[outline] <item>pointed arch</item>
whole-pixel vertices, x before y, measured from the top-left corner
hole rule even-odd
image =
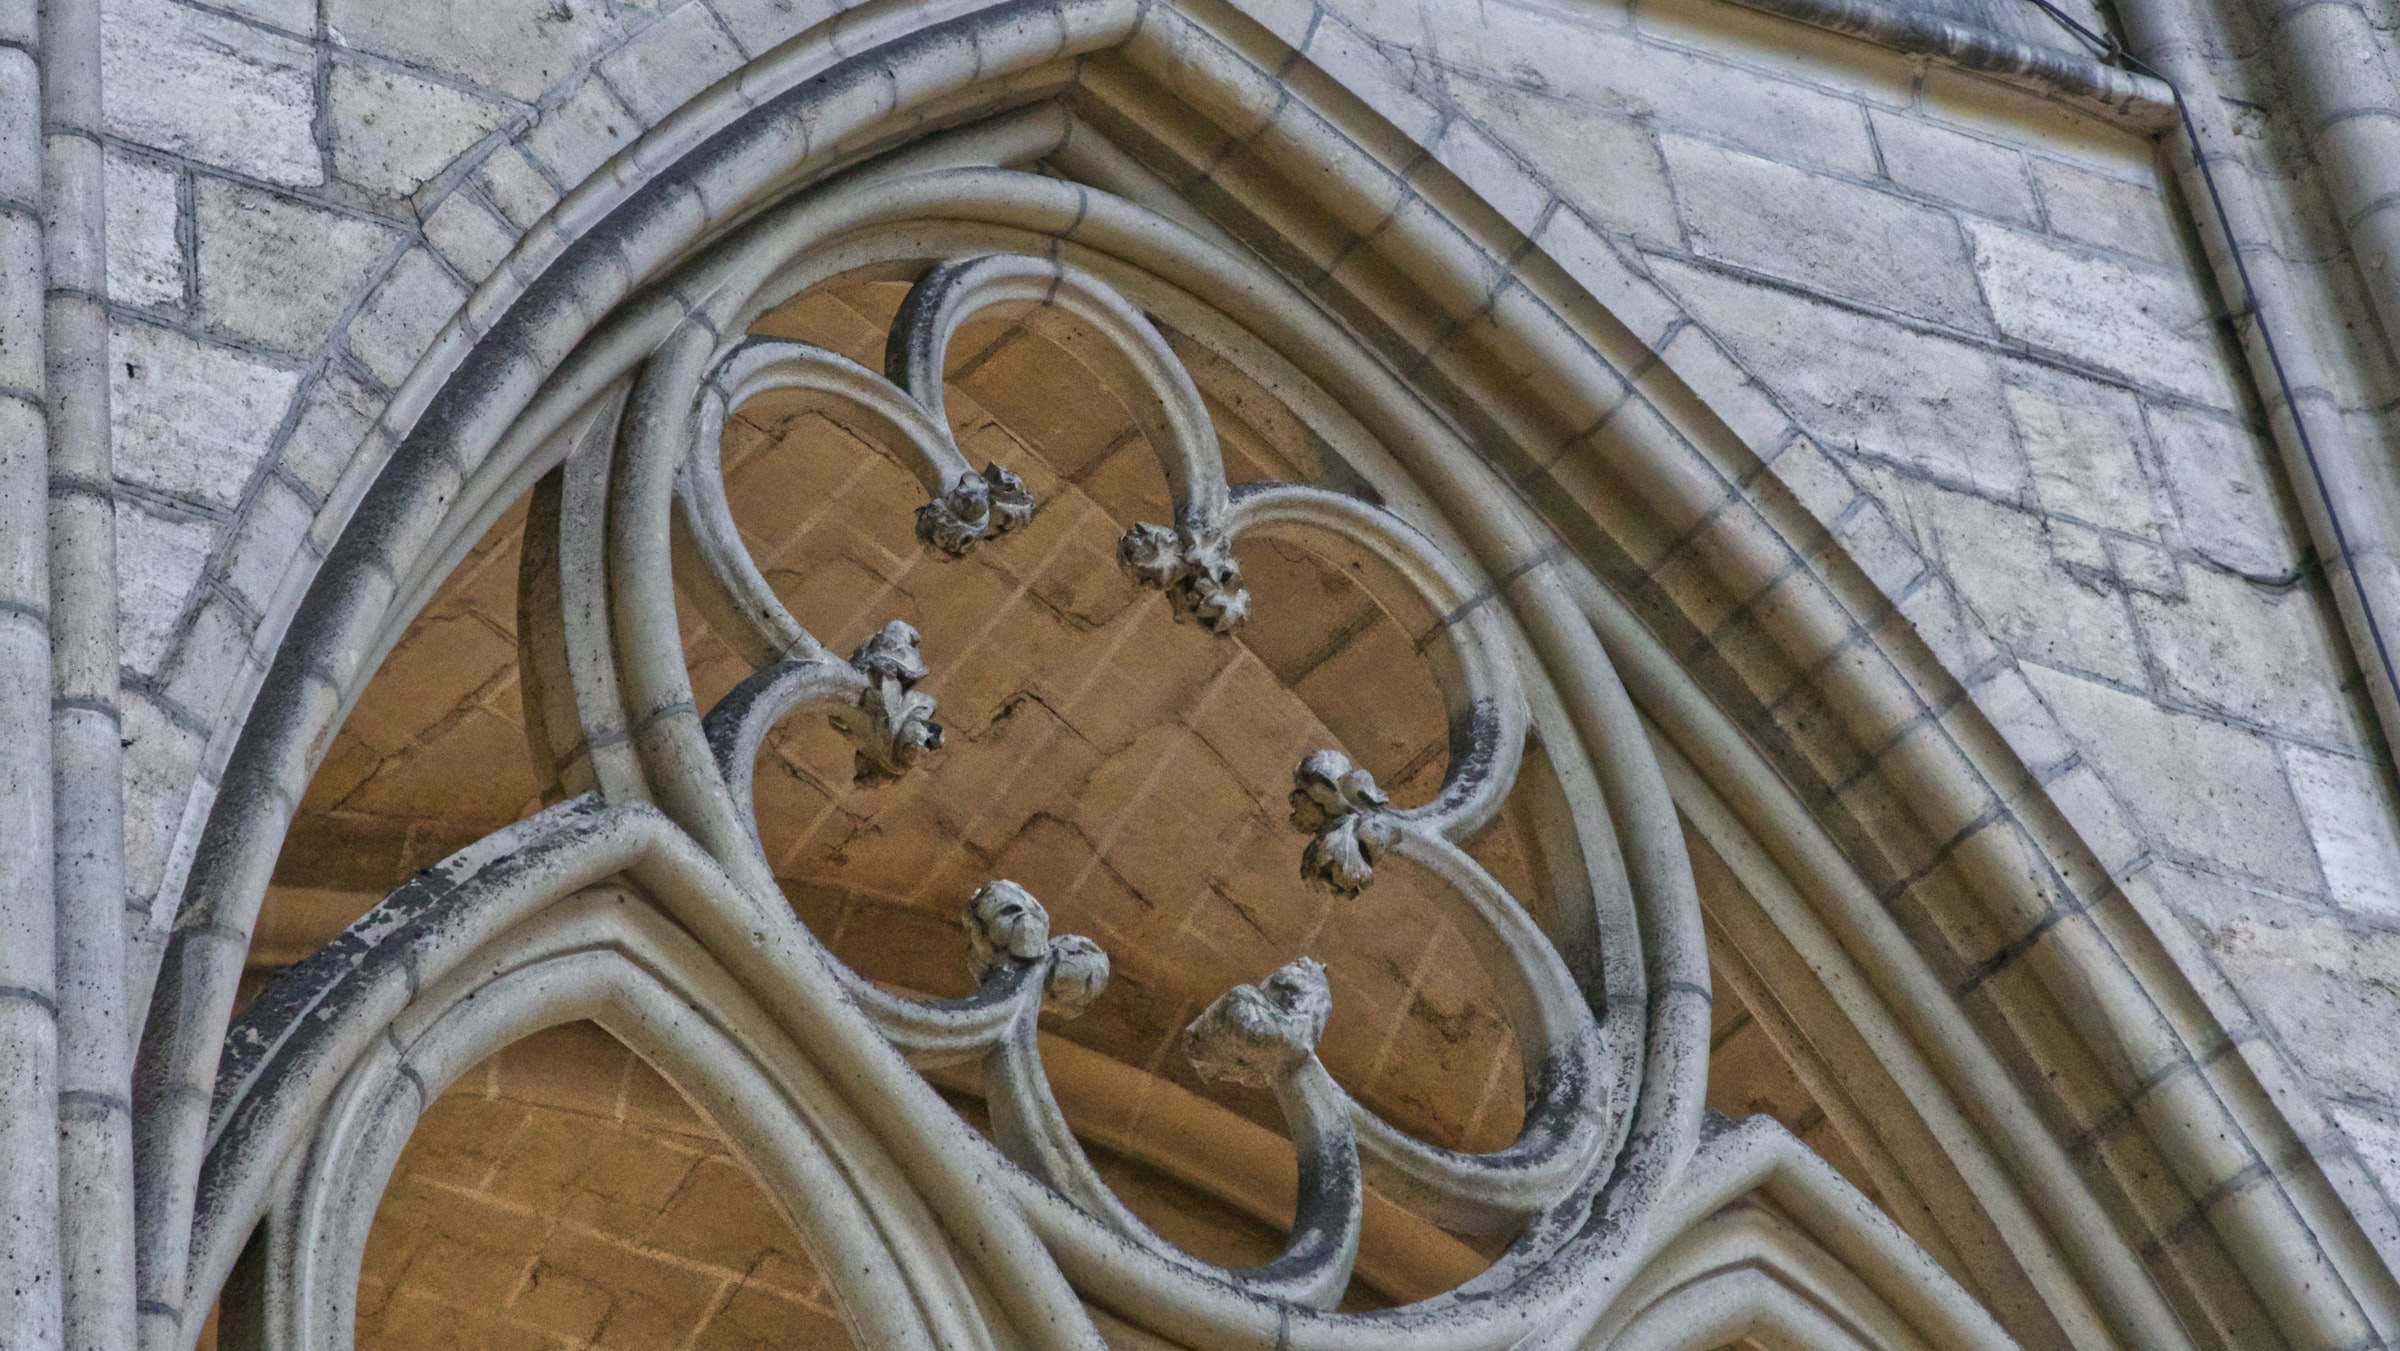
[[[239,1200],[208,1182],[247,1063],[220,1053],[240,956],[278,842],[323,745],[407,620],[487,523],[594,432],[649,358],[677,340],[699,353],[787,295],[865,265],[997,251],[1065,260],[1225,357],[1309,416],[1389,508],[1484,576],[1555,672],[1589,671],[1563,715],[1588,743],[1626,752],[1594,762],[1634,910],[1594,939],[1609,995],[1643,1009],[1623,1082],[1637,1159],[1606,1202],[1630,1216],[1694,1183],[1706,979],[1700,913],[1677,822],[1687,822],[1735,882],[1711,916],[1789,945],[1752,970],[1820,1058],[1874,1071],[1853,1093],[1907,1108],[1881,1158],[1921,1194],[1968,1178],[1973,1206],[1927,1222],[1957,1255],[1963,1280],[2024,1340],[2075,1345],[2347,1345],[2395,1330],[2400,1294],[2252,1070],[2038,786],[1855,559],[1801,502],[1777,413],[1729,377],[1712,381],[1705,337],[1668,325],[1662,355],[1624,319],[1637,277],[1607,303],[1284,43],[1226,8],[1082,1],[987,10],[869,8],[792,42],[697,100],[563,203],[422,359],[401,400],[422,410],[311,584],[232,746],[144,1028],[143,1275],[150,1344],[169,1347],[230,1262],[265,1192],[254,1162]],[[1082,1292],[1122,1311],[1151,1274],[1091,1238],[1053,1196],[1026,1191],[1022,1214]],[[1806,682],[1838,709],[1851,761],[1772,731],[1763,692]],[[1230,1341],[1257,1331],[1258,1312],[1197,1284],[1180,1292]],[[1914,891],[1948,910],[1904,924],[1890,910]],[[1587,1250],[1622,1277],[1634,1251],[1622,1241]],[[1921,1267],[1885,1277],[1921,1291],[1946,1279]],[[1536,1303],[1563,1320],[1575,1298]]]

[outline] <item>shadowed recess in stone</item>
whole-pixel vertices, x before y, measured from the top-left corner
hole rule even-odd
[[[491,1057],[454,1083],[421,1118],[377,1212],[360,1278],[356,1347],[361,1351],[683,1348],[687,1351],[844,1348],[854,1345],[812,1258],[716,1130],[646,1063],[593,1024],[574,1022],[528,1038]]]

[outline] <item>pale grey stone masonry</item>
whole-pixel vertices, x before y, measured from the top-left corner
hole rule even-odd
[[[1925,692],[1937,714],[1969,705],[1997,729],[2106,874],[2062,905],[2131,904],[2229,1031],[2228,1051],[2292,1069],[2277,1102],[2344,1184],[2400,1201],[2400,796],[2358,645],[2334,599],[2342,571],[2311,538],[2314,484],[2294,478],[2275,440],[2286,392],[2256,377],[2249,318],[2213,263],[2214,211],[2179,180],[2174,112],[2148,83],[2086,62],[2105,98],[1705,0],[1429,0],[1235,0],[1244,23],[1306,58],[1525,238],[1526,271],[1554,266],[1694,389],[1762,468],[1749,486],[1788,494],[1866,571],[1878,602],[1859,624],[1903,626],[1931,647],[1955,688]],[[85,487],[113,532],[110,736],[122,751],[121,881],[132,988],[146,988],[233,740],[314,570],[462,350],[566,247],[560,208],[641,176],[628,148],[725,80],[837,16],[839,0],[486,0],[473,6],[369,0],[100,0],[96,62],[105,97],[86,167],[105,193],[106,482]],[[2270,7],[2228,4],[2178,36],[2240,149],[2225,171],[2272,191],[2289,323],[2325,354],[2294,396],[2388,471],[2400,398],[2388,240],[2400,221],[2400,46],[2368,10],[2336,0],[2289,19],[2325,36],[2268,38]],[[35,137],[0,131],[0,726],[48,709],[51,577],[38,555],[47,455],[40,344],[44,185]],[[0,897],[0,1047],[57,1046],[49,883],[22,896],[13,869]],[[1861,801],[1881,746],[1826,775],[1804,681],[1738,711],[1768,759]],[[2082,46],[2021,0],[1937,0],[1911,11],[2036,51],[2018,66],[2084,70]],[[35,1131],[0,1128],[0,1287],[19,1278],[17,1212],[49,1202],[23,1171]],[[0,128],[25,127],[40,107],[33,31],[0,3]],[[30,759],[0,769],[0,811],[48,841],[51,769]],[[1720,664],[1761,606],[1744,597],[1682,650]],[[0,1122],[14,1121],[22,1083],[55,1099],[57,1064],[0,1064]],[[2020,957],[2038,934],[1946,975],[1964,999]],[[2400,497],[2389,473],[2329,490],[2363,506]],[[1611,580],[1666,586],[1673,545]],[[1921,872],[1870,878],[1905,917]],[[57,1329],[0,1324],[7,1345],[54,1345]]]

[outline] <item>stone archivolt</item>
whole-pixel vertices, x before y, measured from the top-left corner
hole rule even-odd
[[[537,480],[525,551],[519,642],[536,761],[555,771],[560,802],[422,873],[260,995],[222,1041],[164,1034],[146,1051],[174,1106],[144,1127],[145,1280],[161,1309],[202,1307],[220,1290],[266,1346],[343,1344],[353,1326],[360,1255],[376,1202],[410,1127],[440,1088],[490,1052],[549,1025],[592,1019],[656,1065],[725,1129],[827,1271],[865,1345],[1099,1347],[1105,1333],[1216,1348],[1710,1347],[1749,1336],[1779,1345],[2004,1347],[2012,1337],[1957,1277],[1786,1133],[1763,1119],[1725,1123],[1700,1106],[1707,1054],[1709,969],[1677,805],[1715,800],[1669,744],[1662,754],[1596,632],[1624,615],[1416,387],[1376,350],[1258,259],[1191,221],[1153,177],[1101,154],[1066,183],[1022,169],[1091,129],[1044,112],[1011,112],[918,141],[791,192],[790,138],[763,132],[696,151],[679,198],[665,170],[604,261],[570,255],[555,296],[576,313],[544,331],[533,318],[492,340],[495,371],[542,350],[548,363],[510,385],[464,382],[448,425],[509,447],[487,493]],[[915,633],[896,621],[844,661],[803,627],[746,555],[716,450],[726,418],[770,392],[826,411],[909,465],[926,493],[917,529],[951,554],[1007,548],[1036,509],[1006,466],[975,469],[957,445],[942,395],[949,341],[970,321],[1059,308],[1100,336],[1107,378],[1127,398],[1164,477],[1175,526],[1136,525],[1119,557],[1136,580],[1218,635],[1252,613],[1232,550],[1247,539],[1372,561],[1378,604],[1409,617],[1451,716],[1448,772],[1433,799],[1400,809],[1337,752],[1312,755],[1292,792],[1304,874],[1356,906],[1372,905],[1376,869],[1403,865],[1453,894],[1522,1048],[1528,1103],[1519,1137],[1475,1154],[1426,1143],[1362,1104],[1316,1058],[1322,1034],[1343,1013],[1304,954],[1214,1003],[1186,1032],[1185,1047],[1206,1077],[1271,1089],[1298,1155],[1295,1217],[1284,1252],[1263,1266],[1227,1269],[1190,1255],[1149,1228],[1102,1181],[1058,1101],[1037,1021],[1119,997],[1098,944],[1052,934],[1041,903],[993,878],[965,903],[976,990],[946,1001],[896,993],[840,962],[787,904],[761,844],[751,765],[771,728],[796,713],[831,718],[855,743],[856,775],[867,784],[917,771],[942,749]],[[1368,491],[1227,481],[1206,405],[1154,318],[1277,389]],[[1344,1313],[1370,1199],[1506,1245],[1489,1269],[1396,1310]],[[740,334],[766,310],[812,287],[871,269],[915,278],[879,374],[820,347]],[[952,70],[945,95],[1019,77],[1125,37],[1142,21],[1139,7],[1067,6],[1049,24],[984,17],[965,38],[974,78]],[[1569,883],[1539,915],[1462,847],[1500,810],[1537,743],[1546,766],[1545,853]],[[753,672],[705,713],[676,644],[676,586]],[[222,1020],[239,960],[190,942],[170,952],[162,995]],[[967,1125],[919,1071],[980,1067],[992,1138]],[[240,770],[305,761],[305,719],[265,727]],[[220,854],[240,859],[275,807],[221,809]],[[1195,67],[1230,59],[1214,39],[1161,18],[1142,42],[1183,44]],[[2076,1280],[2148,1290],[2133,1258],[2079,1255]],[[649,289],[597,301],[572,286],[629,267]],[[921,51],[884,57],[941,89],[940,58]],[[891,95],[890,66],[858,70],[859,87]],[[672,213],[743,208],[720,229]]]

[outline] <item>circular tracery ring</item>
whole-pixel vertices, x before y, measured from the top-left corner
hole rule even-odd
[[[349,957],[315,964],[243,1020],[221,1089],[192,1283],[213,1288],[268,1194],[299,1195],[280,1158],[315,1130],[331,1088],[289,1068],[393,1011],[393,986],[358,984],[383,959],[433,981],[431,949],[464,924],[497,940],[537,912],[505,876],[530,847],[600,851],[558,886],[585,887],[628,869],[812,1058],[921,1193],[1022,1337],[1082,1344],[1076,1296],[1208,1344],[1496,1346],[1590,1296],[1588,1274],[1622,1245],[1596,1242],[1650,1203],[1694,1140],[1678,1125],[1697,1105],[1638,1086],[1691,1077],[1699,1048],[1654,1041],[1653,984],[1690,1006],[1702,972],[1643,941],[1617,843],[1656,826],[1611,820],[1597,767],[1590,689],[1615,689],[1602,658],[1560,665],[1559,651],[1598,648],[1560,629],[1543,555],[1486,482],[1457,502],[1468,535],[1526,560],[1494,577],[1445,516],[1370,434],[1241,321],[1213,314],[1174,284],[1069,241],[1048,255],[950,254],[945,239],[1008,240],[1055,198],[1061,225],[1084,238],[1131,221],[1152,232],[1174,228],[1088,190],[994,170],[950,170],[765,214],[689,279],[702,311],[652,332],[641,367],[606,381],[578,369],[583,411],[558,421],[567,472],[538,495],[526,553],[556,581],[521,618],[547,751],[578,798],[516,829],[508,848],[445,866],[450,888],[370,914]],[[1130,530],[1120,559],[1203,629],[1231,632],[1247,610],[1230,544],[1243,537],[1287,536],[1325,554],[1373,557],[1378,602],[1409,624],[1450,705],[1453,747],[1446,781],[1431,803],[1401,811],[1341,757],[1314,755],[1296,771],[1293,816],[1309,876],[1341,893],[1370,889],[1376,864],[1398,859],[1451,886],[1527,1056],[1529,1108],[1522,1137],[1494,1155],[1458,1154],[1416,1141],[1351,1099],[1313,1055],[1329,1005],[1319,973],[1300,961],[1218,1001],[1187,1036],[1202,1071],[1275,1089],[1301,1155],[1302,1207],[1285,1255],[1261,1268],[1225,1271],[1176,1250],[1140,1223],[1097,1178],[1046,1086],[1033,1029],[1042,1006],[1072,1014],[1105,980],[1105,957],[1088,941],[1051,937],[1036,901],[987,887],[970,916],[983,988],[967,1000],[929,1004],[881,990],[832,958],[786,908],[758,844],[746,779],[760,740],[778,719],[814,709],[840,718],[866,777],[905,772],[939,747],[913,633],[891,626],[845,661],[788,615],[738,542],[718,472],[715,438],[740,401],[770,389],[832,411],[908,462],[928,492],[919,530],[935,548],[996,547],[1034,505],[1004,465],[975,470],[953,444],[938,401],[944,346],[966,319],[1059,304],[1103,336],[1170,489],[1176,521]],[[1226,484],[1205,406],[1148,312],[1295,397],[1316,432],[1402,509],[1313,486]],[[1463,1289],[1389,1314],[1324,1315],[1348,1283],[1366,1182],[1446,1227],[1519,1235],[1507,1255]],[[801,343],[717,336],[806,286],[868,265],[922,270],[891,341],[890,378]],[[1530,735],[1539,737],[1564,801],[1550,823],[1585,876],[1566,908],[1537,920],[1459,847],[1511,791]],[[707,713],[695,708],[674,625],[677,582],[756,673]],[[1004,1165],[899,1062],[982,1057]],[[969,217],[988,199],[1012,222],[873,233],[917,209]],[[338,1265],[283,1269],[286,1308],[321,1306]],[[630,832],[648,841],[629,855],[579,841]],[[242,1115],[286,1124],[253,1134],[226,1128]],[[1705,1030],[1686,1010],[1660,1025]],[[303,1008],[329,1016],[295,1032]]]
[[[567,608],[598,608],[577,581],[639,568],[671,481],[678,489],[687,528],[740,648],[782,654],[697,720],[664,616],[630,613],[620,590],[617,658],[658,764],[691,781],[654,786],[709,819],[742,822],[709,840],[752,885],[773,885],[746,803],[750,762],[771,721],[805,708],[830,708],[857,744],[862,774],[897,772],[931,741],[931,701],[909,688],[926,674],[906,626],[892,626],[843,664],[785,612],[741,549],[718,473],[715,437],[741,400],[769,390],[794,392],[890,445],[929,490],[919,529],[935,545],[959,553],[1004,530],[994,491],[1007,484],[1028,516],[1035,506],[1004,465],[974,472],[949,439],[940,382],[950,341],[967,321],[1056,304],[1104,338],[1113,376],[1158,458],[1175,509],[1175,526],[1134,525],[1119,552],[1128,571],[1215,633],[1232,632],[1247,609],[1230,545],[1245,534],[1290,537],[1324,550],[1372,555],[1403,594],[1377,598],[1411,616],[1452,704],[1454,754],[1440,793],[1422,808],[1393,810],[1370,778],[1333,751],[1310,757],[1297,774],[1294,823],[1310,833],[1303,871],[1318,883],[1355,896],[1382,854],[1409,859],[1457,892],[1528,1062],[1527,1124],[1518,1141],[1493,1155],[1466,1154],[1421,1143],[1348,1097],[1313,1055],[1328,1000],[1320,971],[1298,964],[1220,1001],[1187,1034],[1201,1071],[1275,1089],[1304,1158],[1301,1214],[1285,1256],[1260,1270],[1214,1274],[1257,1295],[1330,1307],[1347,1284],[1359,1234],[1361,1166],[1392,1197],[1449,1228],[1505,1234],[1558,1209],[1586,1209],[1614,1135],[1598,1019],[1554,944],[1458,842],[1488,821],[1515,780],[1530,716],[1501,607],[1423,536],[1380,506],[1320,488],[1271,483],[1229,493],[1213,429],[1196,387],[1147,318],[1100,281],[1050,259],[985,256],[937,263],[912,289],[892,328],[887,384],[846,359],[797,342],[753,339],[733,344],[696,381],[695,341],[655,365],[632,397],[636,414],[610,473],[619,522],[603,556],[567,560]],[[1201,1266],[1144,1227],[1099,1181],[1041,1080],[1032,1013],[1055,976],[1020,968],[1056,963],[1043,942],[988,966],[984,995],[953,1005],[927,1005],[888,994],[828,957],[829,968],[893,1044],[919,1059],[984,1053],[994,1077],[993,1109],[1004,1152],[1110,1229],[1181,1266]],[[701,727],[712,750],[705,773],[670,747],[682,727]],[[1519,1262],[1544,1259],[1570,1227],[1541,1225]],[[685,379],[694,386],[695,416],[671,415]],[[679,448],[652,430],[681,425],[698,432]],[[653,563],[638,591],[663,591]]]

